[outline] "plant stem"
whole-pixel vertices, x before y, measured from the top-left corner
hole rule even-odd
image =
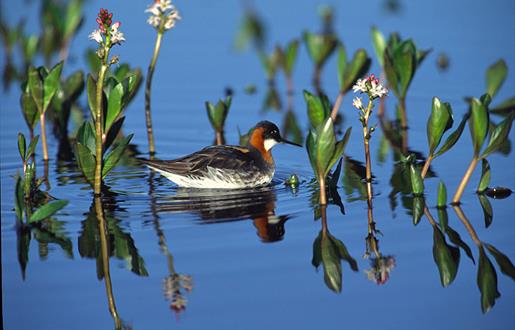
[[[421,176],[423,180],[424,179],[426,175],[431,163],[433,159],[433,155],[429,155],[426,160],[424,164],[423,168],[421,172]]]
[[[94,192],[97,196],[101,194],[102,178],[103,149],[103,111],[102,107],[103,89],[105,75],[108,67],[107,64],[102,64],[99,71],[97,83],[96,96],[95,132],[96,138],[96,160],[95,173]]]
[[[219,145],[223,145],[224,143],[223,131],[216,131],[216,144]]]
[[[479,238],[476,232],[470,222],[466,217],[464,213],[461,208],[457,205],[454,205],[453,208],[455,212],[460,220],[464,225],[471,238],[475,243],[478,247],[482,247],[482,243]]]
[[[287,75],[286,77],[287,87],[287,92],[288,96],[293,95],[294,91],[293,85],[293,81],[291,75]]]
[[[324,178],[322,174],[319,178],[320,194],[320,205],[326,205],[327,203],[326,193],[325,180],[325,176]]]
[[[155,149],[153,133],[152,125],[151,112],[151,89],[152,79],[155,67],[159,53],[163,33],[162,31],[158,31],[154,50],[152,59],[150,64],[148,68],[146,84],[145,95],[145,110],[146,120],[147,132],[149,147],[149,152],[151,155],[155,153]]]
[[[315,66],[315,68],[312,81],[314,86],[316,90],[319,95],[322,93],[321,84],[321,69],[319,66]]]
[[[322,205],[320,208],[321,213],[322,225],[322,233],[324,237],[327,235],[328,228],[327,227],[327,218],[326,209],[326,205]]]
[[[406,128],[407,130],[407,122],[406,105],[405,98],[401,98],[400,101],[400,111],[401,129],[405,130]]]
[[[478,156],[474,156],[461,181],[452,200],[452,204],[456,205],[460,203],[460,200],[466,186],[479,160]]]
[[[95,199],[95,211],[98,221],[102,262],[105,285],[108,301],[109,310],[114,319],[115,323],[115,329],[121,329],[121,321],[118,314],[113,293],[112,284],[110,274],[110,270],[108,248],[107,235],[106,224],[102,202],[100,197],[98,195]]]
[[[48,160],[49,159],[48,155],[48,151],[46,135],[45,115],[45,111],[43,110],[40,115],[40,119],[41,133],[42,140],[43,158],[44,160]]]
[[[340,107],[344,97],[345,93],[342,89],[339,93],[337,98],[333,106],[331,113],[331,117],[334,123]]]

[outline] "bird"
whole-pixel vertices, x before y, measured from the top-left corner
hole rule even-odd
[[[224,145],[210,146],[186,156],[173,160],[140,160],[150,169],[156,171],[179,186],[188,188],[225,189],[237,189],[258,187],[267,185],[272,181],[275,171],[275,166],[271,150],[277,144],[284,143],[302,147],[298,144],[287,140],[282,137],[278,128],[275,124],[269,121],[259,121],[250,134],[247,146]]]

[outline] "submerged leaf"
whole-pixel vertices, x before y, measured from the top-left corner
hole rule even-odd
[[[458,270],[460,258],[460,251],[458,248],[451,246],[446,243],[445,238],[441,231],[435,226],[433,228],[434,231],[433,236],[433,254],[434,260],[438,267],[441,283],[444,288],[451,284],[454,280],[456,276]]]
[[[482,194],[478,194],[479,201],[483,211],[485,224],[485,228],[487,228],[491,225],[493,218],[493,212],[492,207],[487,197],[486,197]]]
[[[51,216],[66,206],[69,202],[66,200],[56,200],[48,203],[42,206],[35,211],[30,217],[28,222],[31,223],[38,222],[47,218]]]
[[[481,307],[483,313],[487,313],[495,304],[495,300],[500,297],[497,286],[497,275],[495,270],[492,264],[489,259],[486,255],[483,248],[481,246],[479,249],[479,264],[477,276],[477,281],[478,287],[481,293]]]
[[[480,182],[478,187],[477,192],[480,193],[484,192],[488,187],[490,182],[490,166],[487,160],[483,158],[482,161],[482,170]]]
[[[515,280],[515,268],[513,264],[508,257],[491,245],[486,243],[483,244],[487,247],[487,249],[494,257],[501,270],[501,272]]]

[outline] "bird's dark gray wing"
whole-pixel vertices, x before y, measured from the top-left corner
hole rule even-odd
[[[142,162],[151,167],[164,171],[180,175],[201,175],[207,172],[208,167],[231,171],[237,170],[246,171],[252,170],[258,167],[259,160],[247,148],[235,146],[211,146],[203,149],[187,156],[173,160],[142,160]]]

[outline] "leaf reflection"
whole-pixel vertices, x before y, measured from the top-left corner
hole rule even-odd
[[[140,256],[131,235],[123,230],[120,225],[120,221],[115,218],[116,200],[111,196],[102,201],[103,208],[96,207],[95,202],[91,205],[90,210],[87,214],[86,220],[82,221],[82,229],[78,241],[78,246],[81,257],[86,258],[93,258],[97,259],[97,276],[100,281],[105,275],[103,272],[100,250],[99,249],[102,237],[97,217],[99,209],[103,211],[102,215],[105,220],[106,226],[106,231],[109,257],[115,257],[118,259],[126,261],[126,267],[139,276],[148,276],[143,258]]]
[[[327,287],[335,292],[341,292],[342,288],[342,272],[341,261],[346,261],[354,272],[358,271],[358,266],[356,261],[349,253],[344,243],[332,235],[329,231],[327,224],[326,205],[320,205],[322,229],[313,244],[313,253],[312,264],[317,270],[321,263],[324,271],[324,280]]]

